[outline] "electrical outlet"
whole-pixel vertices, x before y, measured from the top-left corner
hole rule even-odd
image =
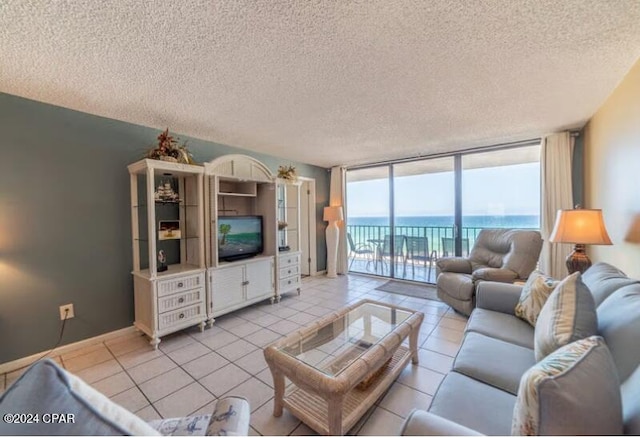
[[[73,304],[67,304],[59,307],[60,315],[60,320],[70,319],[74,317],[74,309]],[[65,316],[65,314],[68,309],[68,312]]]

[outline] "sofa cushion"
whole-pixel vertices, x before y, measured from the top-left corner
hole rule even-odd
[[[465,336],[463,343],[453,365],[453,370],[465,375],[513,394],[517,394],[518,387],[522,376],[529,368],[535,364],[534,351],[530,349],[473,332],[468,332]],[[497,360],[497,358],[508,358],[508,360]]]
[[[638,368],[640,361],[640,284],[622,288],[613,294],[597,308],[598,324],[598,334],[602,336],[611,352],[617,367],[620,378],[623,382]]]
[[[514,395],[485,384],[456,372],[452,370],[443,380],[432,402],[429,412],[440,416],[487,435],[509,435],[511,428],[513,409],[516,399]]]
[[[477,308],[471,314],[465,331],[479,333],[514,344],[528,348],[534,349],[534,329],[526,322],[514,316],[500,312]]]
[[[601,337],[594,336],[579,340],[556,350],[526,372],[521,381],[513,414],[512,435],[615,435],[623,433],[620,388],[614,363],[606,345]]]
[[[400,435],[405,436],[483,436],[478,432],[468,428],[437,415],[421,410],[414,409],[405,420]]]
[[[640,374],[640,284],[634,284],[619,289],[601,304],[597,309],[599,330],[599,334],[603,336],[612,355],[622,384],[621,389],[622,393],[625,433],[635,435],[640,435]]]
[[[523,287],[519,301],[515,308],[515,315],[520,318],[526,321],[531,325],[535,327],[538,316],[549,296],[560,282],[538,271],[536,271],[531,274]]]
[[[139,418],[125,409],[114,403],[78,378],[58,367],[56,363],[50,360],[43,360],[34,364],[0,396],[0,415],[21,413],[40,414],[39,423],[15,424],[0,421],[0,435],[151,435],[159,435],[156,431]],[[73,420],[66,423],[46,422],[43,415],[52,413],[73,414]]]
[[[522,286],[508,283],[489,282],[483,281],[476,284],[476,307],[488,310],[496,311],[510,315],[514,314],[515,307],[521,295]]]
[[[560,347],[580,339],[596,334],[597,328],[597,319],[594,300],[589,290],[580,279],[580,273],[576,272],[562,280],[548,298],[541,311],[535,327],[535,358],[539,361]]]
[[[624,433],[627,435],[640,435],[640,397],[637,396],[640,394],[640,365],[634,372],[621,386],[621,392],[623,408],[623,413]]]
[[[620,288],[633,284],[640,284],[640,281],[629,278],[621,271],[615,267],[605,263],[600,262],[587,269],[582,276],[582,280],[592,293],[596,306],[597,307],[613,293]]]

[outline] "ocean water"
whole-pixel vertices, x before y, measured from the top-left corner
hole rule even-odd
[[[494,216],[476,215],[474,216],[463,216],[462,224],[463,228],[531,228],[536,229],[540,227],[540,220],[538,215],[516,215]],[[395,226],[416,227],[453,227],[454,221],[454,216],[400,216],[395,218]],[[374,226],[389,226],[389,217],[348,217],[347,224],[350,226],[361,226],[365,225]]]

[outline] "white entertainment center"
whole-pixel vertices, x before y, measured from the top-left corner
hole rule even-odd
[[[249,156],[232,154],[221,157],[199,166],[145,159],[128,166],[131,179],[134,296],[135,300],[135,326],[151,338],[150,342],[156,349],[162,336],[196,324],[203,330],[206,322],[213,324],[216,317],[264,300],[279,301],[282,294],[293,291],[300,293],[301,278],[300,223],[300,183],[277,179],[263,163]]]

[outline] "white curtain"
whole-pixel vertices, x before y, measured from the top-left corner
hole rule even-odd
[[[565,264],[566,257],[572,250],[572,244],[549,243],[548,239],[554,227],[556,215],[559,209],[573,209],[572,178],[572,162],[574,143],[574,139],[568,131],[550,135],[543,139],[541,151],[541,202],[542,206],[541,217],[541,232],[544,242],[540,258],[540,270],[547,274],[559,279],[564,277],[568,274]]]
[[[329,206],[342,206],[345,220],[347,216],[346,206],[345,204],[346,198],[346,168],[338,166],[331,168],[330,191]],[[339,243],[338,247],[337,274],[346,274],[348,271],[348,251],[346,230],[345,221],[339,221],[337,224],[339,228]]]

